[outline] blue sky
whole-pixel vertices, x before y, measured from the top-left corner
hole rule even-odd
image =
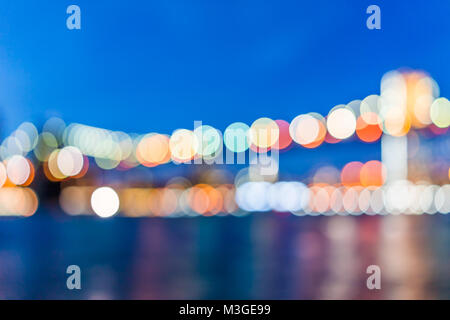
[[[178,128],[192,128],[195,119],[223,130],[232,122],[241,121],[251,124],[255,119],[265,116],[291,120],[298,114],[313,111],[326,114],[333,106],[379,92],[380,77],[389,70],[405,67],[427,70],[438,82],[443,96],[450,96],[450,41],[449,2],[437,0],[419,1],[283,1],[179,1],[101,1],[31,1],[17,0],[1,3],[0,8],[0,114],[3,137],[25,120],[40,123],[52,115],[61,116],[67,122],[79,122],[111,129],[142,133],[155,131],[169,133]],[[366,25],[366,7],[375,3],[381,7],[382,30],[367,30]],[[81,7],[82,30],[66,29],[66,9],[72,3]]]

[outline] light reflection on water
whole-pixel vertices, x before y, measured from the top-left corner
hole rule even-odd
[[[90,217],[57,219],[36,215],[30,219],[0,219],[0,298],[51,299],[329,299],[383,299],[450,298],[450,254],[448,248],[450,241],[450,221],[448,215],[423,216],[295,217],[261,213],[241,218],[228,217],[166,219],[133,219],[119,218],[103,220]],[[72,264],[80,265],[82,273],[82,289],[78,291],[66,289],[66,267]],[[373,264],[379,265],[382,273],[382,290],[367,290],[366,285],[366,267]]]

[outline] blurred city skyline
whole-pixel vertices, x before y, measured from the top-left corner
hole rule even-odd
[[[324,1],[179,1],[87,1],[18,0],[0,4],[0,266],[0,299],[431,299],[449,298],[450,124],[449,2],[438,0],[418,1],[360,0]],[[78,265],[82,273],[82,290],[68,290],[66,268],[70,265]],[[366,8],[374,4],[381,8],[381,30],[368,30]],[[81,30],[69,30],[66,25],[68,5],[81,7]],[[382,290],[371,290],[367,284],[367,265],[382,269]],[[229,155],[245,161],[213,163]],[[260,162],[250,162],[255,154]]]

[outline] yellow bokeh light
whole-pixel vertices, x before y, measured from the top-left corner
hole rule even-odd
[[[269,118],[260,118],[253,122],[250,128],[249,135],[250,142],[254,145],[260,148],[269,148],[274,145],[278,141],[279,137],[279,128],[276,122]]]
[[[61,171],[58,165],[58,157],[60,150],[61,149],[57,149],[52,152],[49,157],[48,160],[47,165],[48,163],[48,169],[53,178],[57,180],[62,180],[66,178],[67,176],[63,173]]]
[[[422,128],[431,123],[430,116],[430,107],[433,100],[433,82],[430,77],[421,72],[402,73],[403,78],[404,76],[406,87],[406,106],[407,114],[411,121],[411,125],[416,128]]]
[[[136,149],[136,156],[140,163],[144,165],[149,167],[168,162],[170,159],[169,143],[169,139],[167,136],[160,134],[155,134],[151,133],[144,136],[140,141]]]
[[[444,98],[439,98],[435,100],[434,101],[431,106],[431,112],[430,112],[432,122],[438,127],[441,128],[445,128],[449,126],[450,126],[450,102],[448,99]]]
[[[196,154],[198,150],[199,146],[199,142],[197,137],[192,131],[185,129],[179,129],[174,132],[171,137],[169,142],[169,146],[173,159],[178,162],[186,162],[191,160]]]

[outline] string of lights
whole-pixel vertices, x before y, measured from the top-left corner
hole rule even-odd
[[[127,170],[137,166],[154,167],[171,162],[178,163],[203,163],[202,159],[216,164],[224,152],[239,153],[251,152],[263,154],[287,149],[294,145],[309,149],[316,148],[324,143],[334,144],[354,137],[365,143],[377,142],[383,134],[395,137],[403,137],[415,129],[426,129],[437,135],[446,133],[450,124],[450,101],[440,96],[438,84],[424,72],[407,72],[391,71],[382,78],[380,95],[368,95],[364,100],[356,100],[333,107],[325,117],[313,112],[297,116],[290,122],[261,117],[250,125],[240,122],[231,123],[223,133],[210,125],[198,125],[193,130],[177,129],[170,135],[160,133],[134,134],[104,129],[75,123],[67,126],[62,119],[52,118],[47,121],[40,132],[31,122],[25,122],[3,141],[0,147],[0,196],[6,199],[28,199],[24,208],[4,205],[0,209],[0,214],[19,212],[26,217],[37,210],[37,197],[30,185],[34,179],[36,166],[42,165],[45,176],[51,181],[58,182],[82,178],[89,169],[88,157],[93,158],[97,166],[104,170]],[[346,184],[342,175],[341,188],[381,188],[386,181],[379,173],[385,170],[381,162],[373,161],[371,169],[357,170],[359,179],[356,186]],[[249,212],[254,211],[238,198],[243,187],[236,185],[231,188],[234,196],[227,196],[220,192],[222,201],[227,197],[234,199],[230,207],[239,208]],[[303,205],[286,211],[294,212],[301,210],[321,212],[316,207]],[[302,198],[294,182],[285,182],[296,192],[285,189],[286,193],[292,192]],[[204,212],[197,205],[189,205],[190,209],[200,214]],[[446,211],[447,204],[439,202],[436,211]],[[273,205],[258,207],[258,211],[275,210]],[[221,211],[207,209],[205,212],[233,212],[221,206]],[[311,187],[298,182],[312,194]],[[259,190],[249,187],[253,196]],[[442,186],[445,194],[448,199],[448,188]],[[67,203],[61,200],[61,206],[68,209]],[[253,182],[260,188],[265,182]],[[67,187],[61,195],[61,199],[66,199],[65,195]],[[89,210],[71,210],[75,212],[89,212]],[[4,201],[10,205],[13,201]]]

